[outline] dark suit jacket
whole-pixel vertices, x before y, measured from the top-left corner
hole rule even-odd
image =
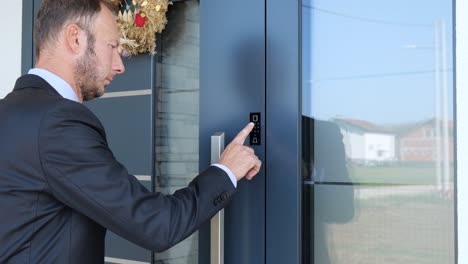
[[[104,238],[107,229],[149,250],[162,251],[187,237],[225,205],[235,189],[227,174],[219,168],[211,167],[195,178],[187,187],[169,195],[150,192],[115,159],[107,144],[105,132],[99,120],[84,105],[62,98],[45,80],[33,75],[25,75],[18,79],[14,89],[4,100],[0,101],[0,263],[104,263]]]

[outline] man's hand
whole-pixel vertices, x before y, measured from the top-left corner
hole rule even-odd
[[[247,137],[254,126],[254,123],[250,123],[242,130],[238,134],[225,149],[220,158],[221,159],[217,162],[229,168],[238,180],[242,179],[245,176],[249,180],[253,178],[259,171],[261,167],[261,162],[255,154],[253,149],[247,146],[243,145]]]

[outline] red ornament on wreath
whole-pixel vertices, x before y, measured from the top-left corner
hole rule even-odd
[[[145,13],[140,11],[140,12],[135,15],[135,25],[138,27],[144,27],[147,18]]]

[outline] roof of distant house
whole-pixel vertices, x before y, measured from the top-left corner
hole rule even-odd
[[[388,134],[392,134],[392,131],[387,128],[375,124],[368,121],[356,119],[344,118],[335,118],[334,121],[336,123],[342,128],[347,130],[351,130],[365,132],[370,132]]]

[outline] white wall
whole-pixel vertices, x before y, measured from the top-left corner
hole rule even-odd
[[[457,225],[458,235],[458,263],[468,263],[468,172],[468,73],[468,6],[468,1],[464,0],[458,0],[456,3],[456,27],[455,31],[456,37],[456,107],[457,129],[456,128],[457,137],[457,210],[458,221]]]
[[[395,159],[395,136],[386,134],[366,133],[365,136],[365,159],[371,161],[390,161]],[[382,151],[385,153],[381,156],[379,156],[378,151]]]
[[[364,135],[351,132],[341,129],[341,132],[343,136],[343,141],[347,158],[351,159],[352,160],[364,160],[365,157],[364,152],[365,154],[364,147]]]
[[[21,45],[22,23],[22,1],[18,0],[11,1],[2,1],[2,14],[0,17],[0,25],[2,25],[0,47],[2,54],[0,62],[0,72],[1,76],[0,81],[0,98],[2,98],[13,89],[13,86],[16,80],[21,74]]]

